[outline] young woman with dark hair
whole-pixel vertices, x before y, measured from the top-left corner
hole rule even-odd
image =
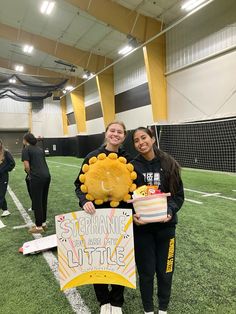
[[[9,151],[7,151],[4,147],[2,140],[0,140],[0,207],[3,211],[1,217],[5,217],[10,215],[10,211],[8,210],[7,203],[5,196],[6,195],[9,178],[9,173],[15,166],[15,162],[12,156]]]
[[[171,294],[172,278],[174,270],[175,247],[176,245],[175,234],[175,230],[177,222],[177,213],[181,207],[184,201],[184,195],[183,186],[180,174],[180,167],[176,160],[168,154],[157,148],[155,144],[155,139],[150,129],[142,127],[138,127],[133,133],[133,143],[135,148],[139,154],[132,162],[138,175],[138,183],[148,185],[157,185],[160,190],[166,193],[170,191],[171,195],[167,200],[167,216],[162,222],[148,223],[144,222],[138,214],[134,214],[134,232],[135,256],[139,277],[142,301],[145,313],[154,313],[153,297],[154,283],[154,277],[156,274],[158,291],[157,296],[159,303],[159,314],[166,314]]]
[[[48,192],[51,178],[44,154],[43,150],[37,146],[37,140],[32,133],[26,133],[23,138],[23,143],[25,146],[22,151],[22,161],[24,164],[24,169],[27,173],[29,178],[30,189],[32,202],[32,209],[34,210],[35,220],[35,226],[33,226],[29,229],[29,233],[41,233],[45,231],[47,227],[46,226],[47,208]]]
[[[129,161],[131,160],[131,156],[124,151],[120,146],[124,142],[126,134],[126,130],[125,126],[122,122],[118,121],[114,121],[109,124],[106,128],[105,133],[105,143],[97,149],[88,154],[85,158],[83,164],[88,163],[89,159],[94,156],[98,156],[100,153],[104,153],[108,155],[114,151],[117,155],[125,157]],[[97,299],[101,307],[99,312],[102,314],[118,314],[122,313],[122,306],[124,302],[124,286],[117,285],[111,284],[111,290],[109,290],[108,284],[94,284],[94,288]],[[75,190],[76,194],[79,199],[79,203],[82,209],[89,214],[94,214],[97,208],[110,208],[110,202],[105,202],[101,205],[97,205],[92,202],[86,199],[86,194],[81,191],[81,183],[79,177],[83,170],[81,170],[75,182],[76,189]],[[126,203],[121,201],[120,205],[122,208],[127,207],[131,207]]]

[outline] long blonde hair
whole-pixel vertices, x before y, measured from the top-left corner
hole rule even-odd
[[[3,143],[1,139],[0,140],[0,164],[4,159],[4,153],[5,151]]]

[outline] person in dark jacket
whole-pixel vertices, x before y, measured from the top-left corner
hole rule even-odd
[[[101,153],[108,155],[114,151],[117,155],[125,157],[129,161],[131,160],[131,156],[124,151],[120,146],[124,142],[126,134],[126,129],[123,123],[118,121],[114,121],[107,126],[105,132],[105,144],[88,154],[85,158],[83,164],[87,163],[91,157],[96,156]],[[118,314],[123,312],[121,308],[124,302],[124,286],[116,285],[112,284],[110,291],[107,284],[94,284],[95,293],[98,301],[101,307],[100,313],[105,314],[111,313]],[[81,185],[79,177],[83,170],[81,170],[75,182],[76,189],[75,190],[76,194],[79,199],[79,203],[82,209],[89,214],[93,214],[96,212],[96,208],[110,208],[110,202],[105,202],[101,205],[96,205],[92,202],[86,199],[86,194],[81,191]],[[124,202],[120,202],[120,207],[125,208],[130,208],[130,205]]]
[[[8,210],[6,198],[5,197],[9,180],[9,172],[12,171],[15,166],[15,162],[12,156],[9,151],[7,151],[4,147],[2,140],[0,140],[0,207],[3,211],[1,217],[5,217],[10,215],[10,211]]]
[[[184,200],[184,194],[182,181],[180,175],[180,167],[173,157],[157,148],[155,144],[155,139],[152,133],[148,128],[140,127],[133,132],[133,140],[134,146],[139,154],[132,162],[138,175],[139,185],[156,185],[161,191],[166,193],[170,192],[171,196],[167,198],[167,216],[162,222],[148,223],[143,222],[138,214],[134,214],[134,230],[135,258],[139,276],[141,296],[145,313],[154,313],[153,297],[154,283],[154,276],[157,275],[157,296],[159,303],[159,314],[167,313],[171,292],[172,280],[174,269],[175,249],[176,245],[175,232],[177,221],[177,213],[183,204]]]
[[[51,177],[49,171],[44,154],[43,150],[36,145],[37,141],[36,137],[31,133],[26,133],[23,138],[23,143],[25,146],[22,151],[22,161],[24,164],[24,169],[29,176],[30,188],[32,203],[32,210],[34,210],[35,220],[35,226],[33,226],[29,229],[29,233],[42,233],[47,228],[46,224],[47,212],[47,206],[48,194]]]

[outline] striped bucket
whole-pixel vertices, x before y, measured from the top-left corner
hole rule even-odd
[[[128,201],[128,202],[133,203],[133,205],[134,209],[137,214],[140,214],[140,218],[144,221],[149,223],[154,222],[158,222],[163,221],[166,217],[167,219],[167,196],[170,196],[170,193],[160,193],[162,194],[157,194],[144,197],[135,198]]]

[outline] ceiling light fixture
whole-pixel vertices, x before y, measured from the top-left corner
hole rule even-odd
[[[131,45],[127,45],[125,46],[121,49],[118,51],[118,54],[124,55],[128,53],[133,50],[132,46]]]
[[[136,38],[129,34],[127,36],[128,42],[129,43],[118,51],[118,54],[125,55],[127,54],[139,46],[139,44]]]
[[[186,2],[181,6],[181,9],[189,12],[190,11],[194,9],[207,0],[190,0]]]
[[[83,74],[82,78],[87,80],[93,77],[95,75],[93,73],[88,70],[84,70],[84,74]]]
[[[9,83],[14,84],[16,83],[16,79],[14,78],[10,78],[9,81]]]
[[[40,10],[42,14],[50,15],[51,14],[53,9],[55,5],[55,2],[53,1],[44,1],[42,5]]]
[[[16,71],[19,72],[23,72],[24,68],[22,65],[16,65],[15,68]]]
[[[65,91],[69,91],[73,90],[74,87],[70,85],[69,85],[65,87]]]
[[[24,45],[23,50],[25,53],[31,54],[34,48],[33,46],[29,45],[25,44],[27,45]]]

